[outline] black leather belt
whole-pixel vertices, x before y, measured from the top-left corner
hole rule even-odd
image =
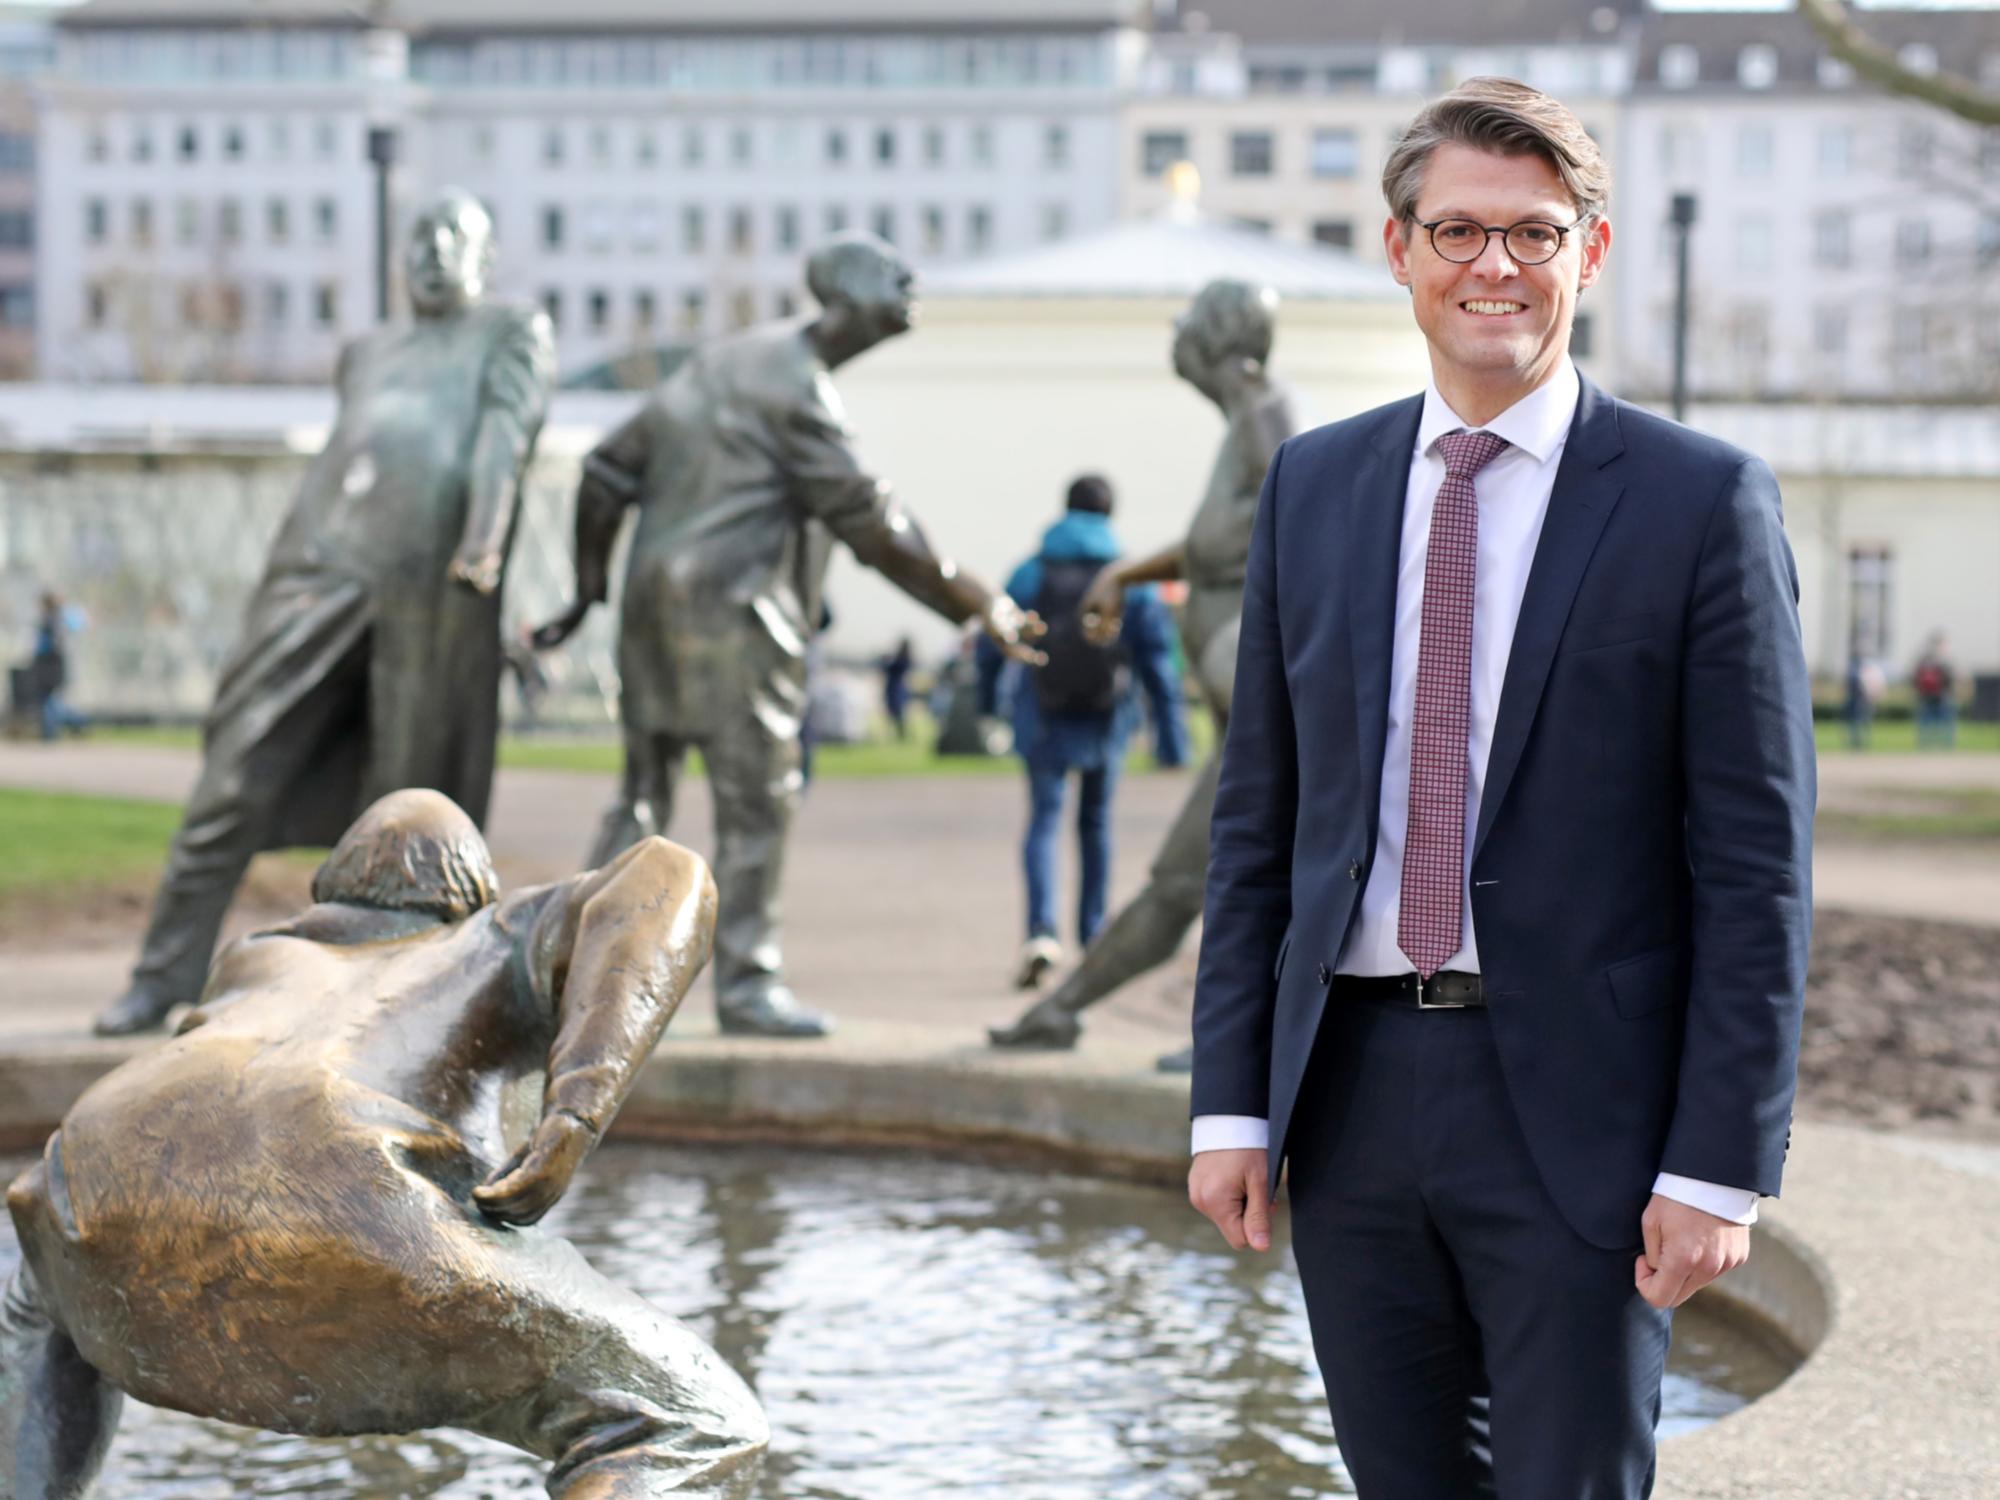
[[[1403,1004],[1422,1010],[1482,1008],[1485,1004],[1480,974],[1440,971],[1424,982],[1414,971],[1396,976],[1371,977],[1334,975],[1330,994],[1337,998],[1351,998]]]

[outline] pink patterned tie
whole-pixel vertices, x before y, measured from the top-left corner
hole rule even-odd
[[[1432,975],[1462,946],[1464,850],[1468,769],[1468,729],[1478,533],[1475,475],[1510,445],[1496,435],[1460,429],[1438,439],[1447,470],[1436,496],[1429,530],[1412,732],[1407,834],[1402,865],[1398,935],[1399,945],[1424,979]]]

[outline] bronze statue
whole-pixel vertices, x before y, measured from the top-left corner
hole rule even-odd
[[[1116,638],[1126,588],[1148,582],[1186,580],[1189,589],[1180,624],[1185,654],[1216,725],[1215,747],[1165,838],[1142,892],[1110,919],[1063,982],[1009,1026],[988,1031],[992,1045],[1004,1048],[1067,1049],[1078,1041],[1081,1013],[1130,980],[1168,960],[1202,912],[1209,832],[1234,673],[1241,602],[1251,531],[1264,475],[1280,442],[1304,428],[1293,395],[1267,371],[1278,298],[1271,289],[1225,278],[1206,285],[1176,324],[1172,358],[1176,372],[1222,410],[1228,428],[1186,539],[1150,556],[1109,564],[1094,580],[1082,603],[1086,625],[1099,640]],[[1186,1071],[1187,1052],[1160,1059],[1163,1070]]]
[[[548,1491],[562,1500],[744,1496],[761,1460],[767,1425],[751,1392],[692,1332],[596,1273],[567,1242],[534,1229],[595,1146],[710,951],[716,892],[701,859],[658,838],[641,841],[601,870],[502,897],[484,844],[470,818],[436,791],[397,791],[369,807],[318,870],[308,911],[227,947],[173,1040],[121,1066],[87,1091],[7,1197],[25,1255],[0,1320],[0,1492],[25,1500],[84,1495],[117,1423],[122,1396],[235,1423],[318,1437],[465,1427],[553,1461]]]
[[[821,584],[832,541],[839,541],[918,601],[956,623],[976,618],[1009,654],[1032,661],[1039,621],[932,550],[916,522],[858,462],[829,371],[912,325],[914,275],[885,243],[856,234],[834,240],[809,258],[806,280],[821,309],[817,316],[762,325],[701,347],[588,457],[576,500],[577,595],[567,612],[537,632],[537,645],[558,645],[607,594],[608,559],[626,507],[639,511],[623,589],[618,655],[625,758],[620,794],[604,820],[590,863],[599,863],[634,839],[668,827],[682,762],[690,746],[701,749],[714,800],[721,913],[716,960],[718,1015],[725,1032],[811,1037],[829,1030],[827,1018],[799,1003],[782,981],[778,896],[785,836],[801,788],[799,730],[806,697],[805,654],[820,611]]]
[[[330,844],[369,800],[399,786],[430,786],[446,792],[483,823],[491,786],[502,662],[500,595],[525,470],[544,416],[554,365],[549,325],[542,314],[483,301],[492,257],[492,223],[475,198],[452,191],[417,217],[405,264],[415,321],[362,336],[343,351],[337,375],[339,414],[326,446],[312,464],[273,547],[204,729],[204,764],[173,846],[129,991],[95,1023],[101,1035],[148,1031],[199,992],[222,920],[250,858],[264,848]]]

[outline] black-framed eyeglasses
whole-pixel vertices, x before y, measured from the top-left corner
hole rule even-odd
[[[1417,221],[1428,233],[1433,249],[1445,260],[1463,265],[1479,259],[1492,235],[1501,235],[1509,258],[1520,264],[1542,264],[1560,252],[1567,234],[1586,222],[1587,216],[1566,226],[1539,220],[1522,220],[1510,226],[1484,226],[1465,218],[1444,218],[1430,222]]]

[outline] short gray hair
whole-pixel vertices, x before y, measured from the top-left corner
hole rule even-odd
[[[809,257],[806,268],[806,284],[812,296],[824,307],[836,302],[852,300],[852,278],[883,263],[902,264],[901,259],[890,245],[875,236],[860,232],[850,232],[835,237],[819,247]]]
[[[1428,160],[1438,146],[1451,143],[1506,156],[1535,155],[1547,162],[1560,176],[1575,205],[1579,218],[1599,218],[1608,206],[1612,175],[1603,154],[1575,114],[1555,98],[1513,79],[1477,76],[1423,107],[1392,148],[1383,168],[1382,190],[1392,216],[1407,224],[1413,222]]]
[[[312,879],[313,900],[428,913],[447,921],[460,921],[497,900],[500,884],[481,834],[468,815],[441,792],[409,788],[386,795],[367,808],[343,836]]]
[[[1272,287],[1224,277],[1207,283],[1195,297],[1188,314],[1188,327],[1211,359],[1236,356],[1261,362],[1267,361],[1274,341],[1279,296]]]

